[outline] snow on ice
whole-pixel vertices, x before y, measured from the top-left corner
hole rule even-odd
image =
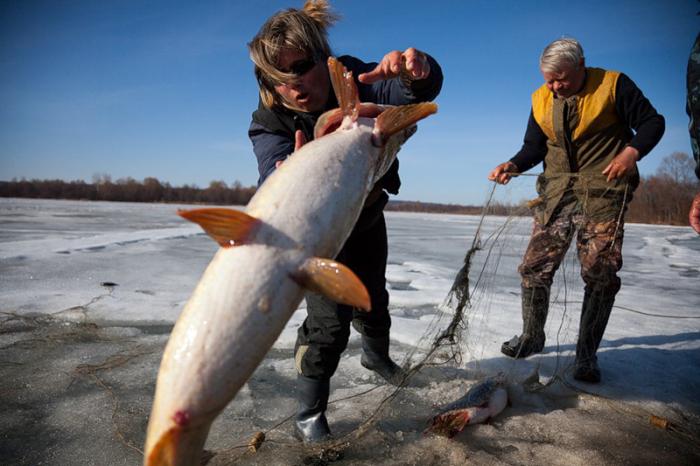
[[[599,385],[575,384],[567,370],[573,360],[583,288],[575,255],[571,249],[553,289],[545,352],[525,360],[510,360],[499,353],[501,343],[521,331],[518,265],[530,234],[530,218],[487,217],[482,228],[482,249],[476,254],[470,275],[473,293],[458,365],[427,367],[389,403],[377,412],[380,402],[393,392],[360,365],[360,341],[355,331],[333,380],[328,419],[336,436],[348,435],[375,412],[377,421],[367,435],[334,454],[304,450],[293,441],[287,419],[295,410],[293,351],[296,331],[306,315],[303,302],[262,365],[214,425],[206,448],[215,454],[209,464],[607,464],[630,463],[697,464],[700,459],[700,238],[688,228],[629,224],[625,226],[623,284],[598,355],[604,381]],[[0,199],[0,464],[138,464],[160,356],[171,327],[217,247],[199,228],[178,218],[175,205]],[[391,299],[393,356],[399,362],[414,361],[429,347],[435,319],[477,230],[479,217],[388,212],[387,217],[390,250],[387,276]],[[435,407],[461,397],[477,379],[503,371],[509,377],[510,406],[489,424],[471,427],[451,441],[422,434]],[[267,431],[267,440],[255,455],[242,448],[256,431]],[[672,422],[666,430],[650,425],[651,415]]]

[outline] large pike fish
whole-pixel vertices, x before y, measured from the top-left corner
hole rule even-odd
[[[415,132],[415,122],[437,111],[436,104],[428,103],[391,107],[360,103],[353,76],[332,56],[328,61],[330,76],[340,107],[321,116],[315,128],[315,139],[298,150],[273,173],[257,191],[244,212],[220,208],[181,211],[180,216],[197,223],[222,246],[210,263],[175,325],[162,358],[146,440],[144,464],[149,465],[197,465],[212,422],[246,382],[274,343],[301,301],[306,290],[322,293],[339,302],[370,311],[370,299],[364,286],[350,269],[330,259],[336,256],[353,228],[369,192],[391,165],[401,144]]]

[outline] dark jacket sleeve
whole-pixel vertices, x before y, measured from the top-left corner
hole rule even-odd
[[[358,83],[359,98],[363,102],[371,102],[379,104],[396,105],[402,105],[419,102],[433,101],[441,90],[443,79],[442,69],[433,57],[426,55],[430,66],[430,73],[427,79],[410,82],[410,86],[405,86],[398,77],[369,84]],[[371,71],[377,66],[376,62],[366,63],[354,57],[348,56],[343,56],[338,59],[357,77],[359,74]]]
[[[663,116],[658,113],[641,91],[631,79],[623,73],[618,78],[616,89],[616,109],[618,114],[635,133],[629,145],[638,150],[641,158],[647,154],[658,144],[665,131],[665,121]]]
[[[275,134],[256,122],[252,122],[249,129],[248,134],[253,146],[254,153],[257,159],[259,175],[258,186],[274,171],[276,162],[281,160],[285,160],[294,150],[294,142],[287,137],[279,134]]]
[[[524,139],[524,143],[520,150],[510,161],[518,167],[518,172],[521,173],[526,171],[543,161],[547,152],[546,142],[547,138],[545,134],[537,123],[531,110]]]
[[[695,175],[700,179],[700,85],[700,34],[698,34],[689,57],[687,69],[687,97],[686,112],[690,118],[689,129],[691,143],[691,147],[695,161]]]

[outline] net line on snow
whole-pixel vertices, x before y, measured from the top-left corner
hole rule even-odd
[[[410,379],[425,367],[452,363],[461,364],[464,335],[469,332],[469,311],[472,307],[472,295],[479,293],[488,273],[487,269],[493,257],[496,263],[494,269],[490,273],[494,276],[500,262],[503,246],[498,250],[500,239],[516,217],[524,216],[523,209],[513,209],[491,235],[482,241],[484,221],[492,206],[497,185],[494,183],[487,197],[470,247],[466,252],[462,266],[457,273],[447,296],[439,307],[436,315],[413,350],[408,353],[403,364],[407,372],[406,381],[381,400],[370,416],[353,431],[325,446],[325,448],[341,448],[354,438],[359,438],[368,431],[375,419],[379,417],[385,407],[408,386]],[[561,341],[568,320],[569,304],[581,304],[581,301],[570,301],[566,268],[577,268],[578,260],[575,254],[571,254],[570,265],[566,259],[567,252],[561,262],[563,268],[559,273],[562,298],[552,299],[550,303],[563,306],[562,313],[556,333],[555,365],[553,375],[546,383],[532,386],[531,392],[544,390],[558,382],[581,395],[598,397],[612,403],[610,399],[586,391],[570,383],[566,378],[573,368],[573,364],[563,364]],[[629,198],[629,184],[625,183],[616,208],[615,226],[610,247],[618,240],[618,230],[623,224],[623,218]],[[602,176],[577,173],[564,173],[553,177],[577,178],[584,181],[584,193],[582,204],[586,204],[590,195],[586,182]],[[474,256],[479,252],[485,252],[484,262],[470,288],[470,275]],[[652,317],[697,319],[697,316],[664,316],[616,305],[612,308]],[[624,406],[617,411],[632,414],[638,418],[650,417],[650,413],[622,402],[615,403]],[[427,351],[416,363],[410,363],[426,341],[431,342]],[[692,434],[677,425],[673,432],[695,439]],[[562,191],[549,192],[553,196],[563,195],[573,187],[570,182]],[[601,197],[610,197],[611,193],[607,189],[595,194]],[[569,244],[574,240],[578,228],[572,228]],[[446,326],[442,326],[447,314],[453,314]],[[538,203],[528,202],[526,208],[537,207]],[[514,176],[541,176],[537,174],[514,174]],[[446,353],[438,351],[446,347],[451,349]],[[513,359],[511,367],[518,361]],[[333,400],[337,402],[348,398]],[[366,392],[353,396],[361,396]]]
[[[412,378],[425,367],[451,364],[460,365],[463,361],[462,351],[470,342],[464,338],[470,331],[470,319],[474,318],[474,298],[487,301],[505,248],[501,241],[515,219],[524,215],[524,208],[512,210],[489,236],[484,234],[483,229],[486,218],[492,211],[497,186],[494,182],[489,192],[470,246],[465,255],[463,262],[445,299],[436,309],[436,314],[419,341],[407,355],[403,363],[408,376],[402,385],[391,390],[387,396],[383,397],[370,416],[352,431],[330,443],[318,448],[318,456],[331,449],[343,450],[352,441],[360,438],[367,433],[386,407],[406,388]],[[563,305],[563,312],[556,333],[556,360],[554,374],[548,382],[532,389],[536,391],[546,389],[554,383],[559,382],[582,395],[596,397],[614,404],[613,408],[642,419],[651,415],[645,410],[586,391],[570,383],[565,376],[570,366],[560,365],[561,355],[560,336],[567,328],[569,304],[581,304],[569,299],[567,272],[568,267],[576,268],[577,262],[575,255],[571,255],[571,260],[562,260],[562,269],[558,274],[561,278],[561,298],[552,295],[551,304]],[[146,353],[133,351],[112,356],[102,364],[77,366],[74,374],[87,377],[108,394],[112,404],[112,421],[115,434],[124,445],[137,452],[142,451],[123,434],[116,420],[116,413],[122,409],[118,394],[97,374],[129,363]],[[111,296],[111,288],[108,292],[94,298],[86,304],[61,311],[50,317],[59,317],[61,313],[78,311],[83,315],[82,323],[89,325],[79,331],[94,331],[87,321],[88,308],[100,300]],[[700,319],[699,316],[661,315],[615,305],[615,309],[655,318]],[[367,390],[330,401],[331,404],[364,396],[385,386],[377,385]],[[676,434],[684,436],[697,443],[697,438],[682,426],[675,426],[671,431]],[[484,255],[483,262],[476,276],[470,280],[474,257]],[[293,414],[261,432],[268,434],[279,429],[293,418]],[[216,454],[249,449],[249,442],[245,442],[216,452]],[[30,341],[25,339],[7,346],[38,344],[46,344],[45,340]],[[618,223],[622,218],[628,193],[626,188],[623,201],[618,213]],[[299,446],[296,442],[284,442],[273,438],[266,441],[287,446]],[[11,313],[4,313],[6,322],[20,317]],[[561,175],[581,179],[581,174],[574,173]],[[488,319],[488,312],[483,312],[481,318]],[[520,174],[516,176],[539,176],[535,174]],[[427,347],[427,351],[419,357],[418,353]],[[517,363],[513,359],[511,368]]]

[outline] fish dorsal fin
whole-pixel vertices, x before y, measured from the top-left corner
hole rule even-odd
[[[330,259],[311,257],[306,260],[292,277],[297,283],[314,292],[319,293],[338,303],[353,306],[367,311],[371,310],[371,302],[367,290],[359,278],[346,266]]]
[[[328,64],[330,79],[341,111],[345,121],[346,118],[351,123],[357,122],[360,112],[360,104],[358,91],[352,73],[348,71],[340,61],[332,56],[328,58]]]
[[[430,102],[424,102],[415,104],[405,105],[388,108],[377,117],[374,129],[373,142],[378,146],[384,146],[389,137],[398,132],[414,124],[418,121],[428,116],[437,112],[437,104]]]
[[[207,234],[223,247],[229,247],[245,243],[252,231],[261,221],[239,210],[223,208],[202,208],[204,209],[179,210],[178,215],[201,226]]]

